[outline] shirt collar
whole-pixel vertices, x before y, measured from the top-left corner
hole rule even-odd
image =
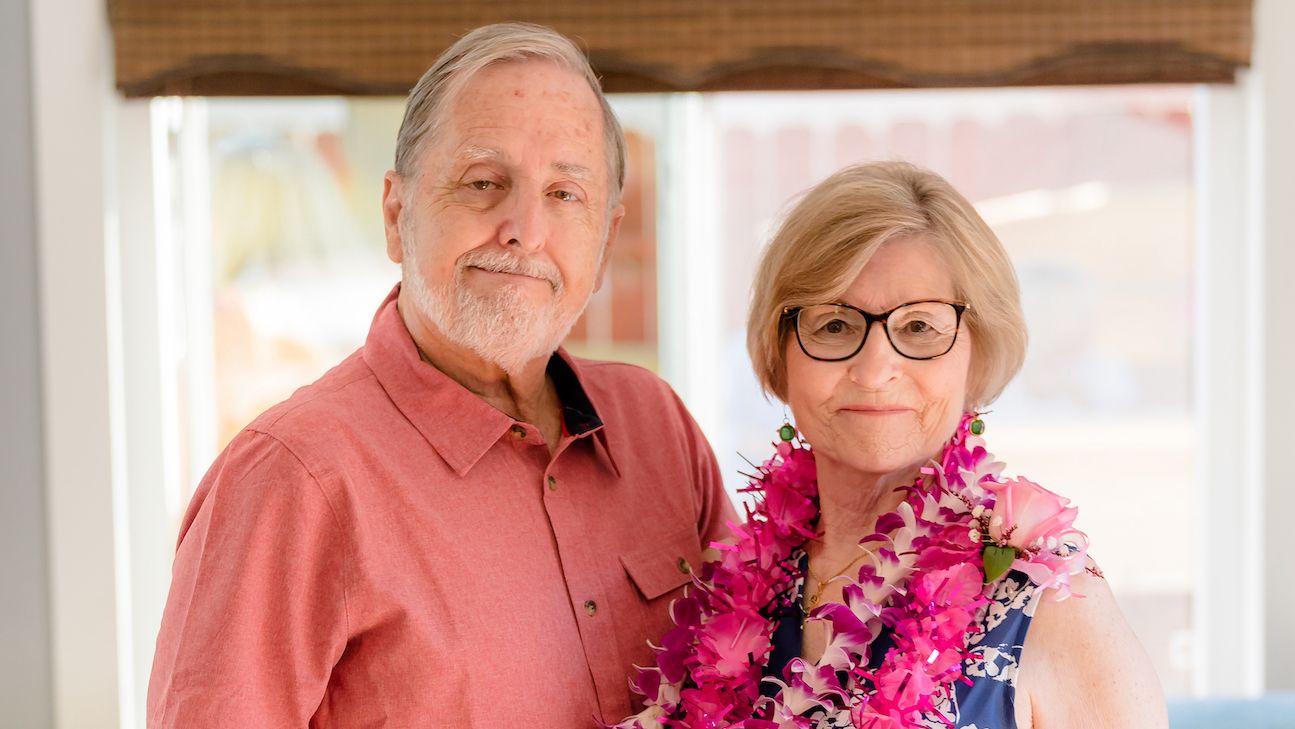
[[[621,473],[612,452],[604,423],[599,414],[599,410],[585,384],[579,361],[560,347],[551,357],[547,367],[547,373],[554,383],[559,398],[563,405],[563,433],[579,437],[590,435],[615,474],[620,477]]]
[[[457,474],[465,475],[480,459],[516,422],[512,417],[493,407],[435,367],[423,361],[400,315],[397,304],[400,286],[396,285],[375,314],[364,348],[364,360],[395,405]],[[550,357],[547,369],[563,405],[563,432],[578,438],[591,435],[614,473],[619,477],[620,471],[611,453],[603,422],[583,383],[577,361],[561,349]]]

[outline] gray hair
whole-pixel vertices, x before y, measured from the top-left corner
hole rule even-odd
[[[603,112],[604,142],[608,158],[609,208],[620,201],[625,177],[626,144],[621,127],[602,91],[600,83],[583,52],[568,38],[547,27],[528,23],[508,22],[479,27],[461,38],[445,51],[425,73],[410,92],[396,144],[395,172],[403,177],[415,176],[417,158],[425,138],[436,132],[448,104],[476,74],[492,64],[536,59],[548,61],[583,76],[598,99]]]

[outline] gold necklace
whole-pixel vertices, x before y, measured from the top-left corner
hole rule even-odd
[[[811,596],[808,601],[808,606],[812,608],[816,607],[827,585],[834,580],[843,575],[852,567],[864,558],[869,555],[869,552],[865,551],[859,555],[830,577],[825,580],[819,580],[812,577],[812,573],[807,572],[807,576],[817,582],[818,587]]]

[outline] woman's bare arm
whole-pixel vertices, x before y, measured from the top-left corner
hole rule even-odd
[[[1146,652],[1126,622],[1105,580],[1086,573],[1076,576],[1072,583],[1077,596],[1058,602],[1046,598],[1039,604],[1024,645],[1017,685],[1019,727],[1027,729],[1168,729],[1167,711],[1160,684]]]

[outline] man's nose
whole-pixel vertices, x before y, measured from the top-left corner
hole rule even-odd
[[[546,207],[547,199],[538,191],[520,186],[513,188],[504,209],[504,214],[499,231],[499,243],[506,247],[515,247],[526,253],[534,253],[544,248],[549,233]]]

